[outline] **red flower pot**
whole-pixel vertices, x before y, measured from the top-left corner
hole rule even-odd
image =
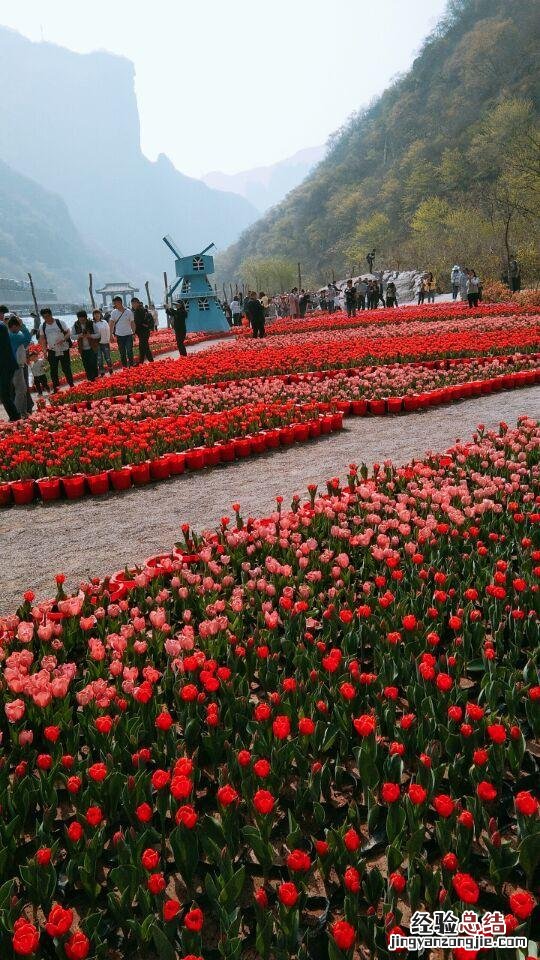
[[[285,427],[280,429],[279,433],[280,437],[280,443],[285,446],[290,445],[294,442],[294,430],[290,427]],[[330,430],[326,431],[330,433]]]
[[[251,452],[251,441],[246,438],[241,438],[234,441],[235,452],[236,456],[240,458],[244,458],[249,456]]]
[[[185,471],[185,455],[182,453],[174,453],[169,455],[169,459],[170,475],[182,475]]]
[[[109,475],[112,488],[117,491],[125,490],[130,488],[132,479],[131,466],[125,466],[118,469],[112,469]]]
[[[198,562],[199,558],[199,554],[188,554],[184,552],[181,548],[175,547],[173,550],[173,556],[175,560],[181,560],[185,564],[189,565],[193,565]]]
[[[405,411],[416,411],[419,407],[419,398],[415,394],[411,396],[405,396],[403,404]]]
[[[317,418],[317,420],[313,420],[309,422],[309,434],[310,438],[315,438],[320,436],[321,432],[321,427],[320,422]]]
[[[351,407],[351,401],[338,401],[336,405],[338,410],[345,414],[349,414]]]
[[[145,561],[145,566],[151,569],[161,568],[166,565],[171,558],[171,554],[163,554],[159,555],[156,555],[149,558]]]
[[[150,475],[153,480],[162,480],[167,478],[170,476],[169,455],[166,454],[150,461]]]
[[[220,448],[216,445],[205,448],[204,453],[204,466],[213,466],[217,465],[220,461]]]
[[[82,474],[78,474],[76,475],[63,477],[62,482],[63,488],[67,499],[74,500],[82,498],[85,494],[86,490],[86,477]]]
[[[6,506],[11,502],[12,496],[12,489],[10,483],[0,483],[0,507]]]
[[[320,424],[321,422],[321,434],[329,434],[332,430],[332,415],[328,414],[321,417]]]
[[[235,450],[233,442],[224,442],[219,444],[220,450],[220,462],[230,462],[234,461],[235,457]]]
[[[351,411],[353,415],[361,416],[366,414],[368,407],[366,400],[351,400]]]
[[[279,429],[270,429],[265,434],[265,444],[268,449],[274,449],[279,448],[280,442],[280,433]]]
[[[133,578],[133,571],[118,571],[109,578],[109,582],[111,591],[116,590],[123,590],[123,595],[130,589],[136,586],[136,582]]]
[[[89,490],[92,495],[103,495],[109,491],[109,474],[107,470],[96,474],[87,476],[87,482]]]
[[[370,413],[374,415],[384,415],[386,412],[386,405],[385,400],[381,399],[370,399],[368,402],[368,408]]]
[[[387,405],[388,413],[394,414],[398,413],[402,410],[403,404],[403,397],[389,397],[387,400]]]
[[[130,465],[133,484],[137,486],[149,484],[150,480],[150,461]]]
[[[251,438],[252,452],[259,454],[265,452],[266,448],[266,440],[265,435],[261,433],[256,435]]]
[[[342,429],[343,423],[343,412],[339,411],[332,414],[332,430],[338,430]]]
[[[309,440],[309,424],[305,423],[302,423],[293,425],[294,433],[294,438],[296,442],[303,442]]]
[[[61,495],[61,483],[59,477],[45,477],[37,480],[36,484],[42,499],[45,502],[58,500]]]
[[[204,468],[204,452],[202,448],[194,448],[186,452],[185,457],[185,466],[190,470],[198,470]]]

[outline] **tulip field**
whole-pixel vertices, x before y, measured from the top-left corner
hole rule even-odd
[[[200,534],[186,518],[175,544],[131,567],[88,579],[72,592],[59,571],[46,600],[22,583],[19,608],[0,620],[0,958],[29,957],[38,960],[376,960],[408,953],[391,951],[391,937],[408,931],[415,911],[500,920],[485,960],[535,956],[539,930],[540,786],[540,423],[524,414],[515,425],[503,423],[408,464],[361,464],[361,450],[288,504],[280,495],[270,516],[246,516],[240,503],[217,503],[215,529]],[[122,503],[122,488],[147,484],[192,470],[204,470],[295,444],[303,458],[323,434],[342,429],[349,417],[401,416],[403,427],[424,408],[529,386],[540,380],[540,333],[537,314],[495,307],[474,312],[445,307],[380,312],[380,318],[311,317],[293,333],[278,326],[266,342],[234,337],[200,354],[131,369],[61,394],[22,423],[0,424],[0,502],[9,510],[49,510],[58,524],[66,505],[37,502],[103,494],[103,503]],[[521,953],[496,945],[502,931],[529,942]],[[446,957],[474,958],[478,951],[455,947]]]
[[[537,315],[525,310],[509,313],[505,305],[486,313],[486,307],[469,315],[460,303],[456,307],[371,311],[359,320],[338,314],[300,321],[288,334],[280,333],[281,319],[268,329],[273,334],[263,341],[229,336],[224,342],[204,352],[127,369],[59,394],[22,423],[0,425],[0,507],[109,493],[264,452],[294,443],[303,443],[342,427],[342,417],[404,413],[469,397],[530,385],[540,380],[540,329]]]

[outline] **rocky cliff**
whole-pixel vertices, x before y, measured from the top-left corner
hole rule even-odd
[[[236,195],[211,189],[201,182],[181,174],[164,155],[152,163],[141,153],[138,109],[134,89],[134,66],[128,59],[101,52],[81,55],[48,43],[34,43],[8,29],[0,28],[0,127],[2,131],[0,157],[13,168],[63,197],[83,240],[102,249],[110,257],[124,262],[130,271],[130,279],[139,281],[170,266],[170,259],[160,237],[170,232],[186,252],[196,251],[213,239],[221,247],[236,239],[241,230],[253,221],[257,213],[248,201]]]

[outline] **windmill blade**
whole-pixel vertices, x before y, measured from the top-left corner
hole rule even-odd
[[[168,296],[172,297],[172,295],[175,291],[182,281],[181,277],[176,280],[174,284],[172,284],[168,292]]]
[[[216,243],[212,242],[198,255],[201,256],[202,256],[215,246],[215,244]]]
[[[162,238],[164,243],[165,243],[177,259],[182,259],[182,254],[179,249],[178,245],[175,242],[170,235],[166,235],[166,236]]]

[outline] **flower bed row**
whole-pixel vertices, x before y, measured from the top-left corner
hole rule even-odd
[[[86,494],[101,495],[111,490],[121,490],[183,472],[185,462],[189,470],[233,459],[229,449],[240,450],[245,438],[249,442],[257,423],[272,430],[259,431],[259,452],[278,445],[267,440],[281,429],[285,438],[290,417],[311,418],[313,414],[368,415],[381,416],[421,410],[499,391],[519,388],[540,382],[540,368],[532,367],[489,376],[492,364],[486,363],[482,378],[467,380],[463,364],[456,364],[457,382],[403,395],[362,397],[354,377],[332,371],[314,375],[290,375],[286,384],[276,378],[277,393],[251,391],[258,404],[239,406],[240,398],[234,397],[235,406],[229,409],[225,399],[219,414],[159,415],[133,419],[133,408],[113,403],[101,418],[95,409],[78,411],[70,420],[53,430],[27,422],[0,441],[0,457],[3,461],[0,484],[0,506],[25,505],[35,500],[75,499]],[[320,384],[327,378],[331,384],[325,400],[318,400]],[[482,366],[475,364],[466,373],[482,373]],[[297,429],[300,438],[305,426],[298,424]],[[313,425],[311,436],[319,435]],[[174,464],[168,472],[165,465]]]
[[[55,430],[69,424],[78,430],[83,426],[123,419],[136,420],[179,413],[211,413],[252,402],[335,402],[341,400],[375,399],[414,395],[478,379],[483,380],[535,369],[540,365],[540,354],[515,354],[510,356],[465,358],[449,361],[433,361],[333,370],[311,371],[306,373],[223,381],[206,384],[193,384],[161,390],[135,393],[73,403],[68,406],[43,406],[22,423],[0,427],[0,435],[16,436],[21,444],[23,435],[28,434],[26,444],[30,446],[32,433],[37,429]]]
[[[535,876],[540,858],[538,763],[531,740],[540,734],[540,692],[536,661],[538,645],[540,428],[524,418],[516,429],[476,435],[472,442],[402,468],[350,468],[347,487],[333,478],[324,497],[311,487],[309,500],[261,519],[243,520],[238,503],[215,531],[198,537],[185,525],[182,542],[168,560],[155,558],[139,570],[85,584],[68,597],[59,574],[56,600],[39,603],[28,590],[16,614],[0,620],[1,671],[0,954],[100,960],[113,957],[291,960],[388,958],[391,933],[407,929],[413,910],[475,911],[498,931],[535,937]]]
[[[418,361],[451,357],[506,354],[514,352],[537,352],[540,348],[540,329],[537,316],[472,318],[460,320],[458,329],[450,330],[441,322],[411,325],[404,334],[402,327],[368,331],[351,329],[326,331],[310,334],[292,334],[274,337],[269,340],[248,340],[220,345],[201,354],[194,354],[180,360],[166,360],[118,372],[105,379],[80,385],[70,392],[57,394],[53,403],[60,405],[76,401],[164,388],[190,383],[203,383],[319,369],[336,369],[384,363]]]
[[[154,358],[177,350],[176,338],[172,329],[164,329],[153,332],[150,337],[150,344]],[[188,347],[199,343],[226,339],[235,336],[234,332],[196,332],[187,334],[185,342]],[[86,380],[86,374],[82,366],[82,362],[76,346],[71,349],[71,361],[73,369],[73,379],[76,383]],[[112,364],[114,371],[123,369],[118,350],[114,345],[114,340],[111,349]],[[36,357],[40,349],[34,344],[30,349],[30,357]],[[59,383],[65,385],[67,382],[64,376],[60,376]],[[33,385],[31,390],[35,392]]]
[[[119,492],[183,474],[185,470],[192,471],[227,463],[298,442],[304,442],[340,429],[342,425],[343,413],[339,412],[317,415],[312,409],[296,408],[283,421],[285,425],[207,445],[197,445],[186,451],[165,453],[150,459],[92,473],[75,473],[71,475],[21,479],[0,483],[0,506],[27,505],[34,501],[49,502],[65,498],[69,500],[79,499],[87,495],[101,496],[113,491]],[[307,418],[300,422],[290,421],[295,414]]]
[[[492,304],[483,304],[471,309],[466,302],[446,302],[430,305],[417,306],[410,305],[406,307],[358,311],[355,317],[349,317],[347,313],[341,310],[331,314],[318,311],[301,319],[286,317],[268,321],[266,325],[267,336],[297,332],[312,332],[323,330],[358,327],[374,324],[380,325],[431,321],[436,320],[453,321],[470,317],[487,317],[538,313],[538,305],[518,306],[512,302]],[[240,337],[251,336],[250,327],[237,328]]]

